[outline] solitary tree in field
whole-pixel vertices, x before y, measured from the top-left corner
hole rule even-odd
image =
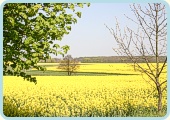
[[[80,3],[6,3],[3,8],[3,75],[9,74],[7,75],[21,76],[32,82],[32,81],[36,83],[36,78],[32,77],[24,72],[24,70],[28,70],[30,68],[35,68],[38,70],[45,70],[45,68],[37,65],[40,60],[46,60],[50,58],[50,54],[54,54],[56,55],[60,54],[64,55],[69,50],[69,46],[65,45],[60,47],[58,44],[54,44],[54,41],[61,41],[64,35],[68,34],[71,30],[71,24],[77,23],[77,17],[81,18],[81,12],[76,11],[76,7],[81,7],[82,9],[84,4]]]
[[[60,63],[58,67],[58,68],[63,70],[67,72],[68,73],[68,77],[69,76],[73,75],[71,74],[78,70],[80,66],[78,61],[74,59],[73,59],[71,55],[68,55],[64,57],[64,58]]]
[[[149,82],[151,81],[154,85],[156,91],[157,89],[158,101],[157,105],[158,109],[158,113],[161,113],[162,107],[162,95],[165,90],[166,90],[167,86],[167,78],[162,78],[161,75],[166,67],[167,59],[167,57],[164,57],[163,63],[160,63],[160,58],[163,58],[160,56],[167,56],[167,18],[166,14],[165,5],[164,5],[160,3],[155,3],[153,4],[149,4],[144,8],[143,8],[139,5],[134,4],[130,7],[132,11],[136,18],[137,19],[132,19],[125,15],[125,16],[135,24],[136,24],[137,28],[138,29],[134,30],[129,27],[126,27],[123,31],[121,28],[116,18],[116,28],[114,29],[110,28],[106,26],[110,31],[116,41],[118,45],[118,48],[113,50],[119,55],[122,56],[128,56],[134,64],[134,67],[143,74],[146,74],[149,79],[148,83]],[[142,58],[145,62],[146,66],[141,65],[138,61]],[[151,59],[150,58],[154,59],[156,63],[150,63]],[[139,56],[141,57],[136,57]]]

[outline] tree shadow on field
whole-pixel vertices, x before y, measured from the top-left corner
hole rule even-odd
[[[139,75],[137,74],[122,73],[113,73],[99,72],[74,72],[73,71],[72,76],[115,76],[126,75],[124,76],[131,75]],[[27,71],[27,74],[35,76],[67,76],[67,72],[65,71],[57,71],[51,70],[43,71],[33,70],[29,70],[31,71]]]
[[[112,76],[125,75],[139,75],[137,74],[133,74],[119,73],[113,73],[99,72],[76,72],[76,75],[80,75],[93,76]]]

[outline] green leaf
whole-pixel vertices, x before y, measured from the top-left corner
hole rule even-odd
[[[42,7],[41,4],[36,4],[33,8],[36,13],[39,9],[40,8]]]
[[[77,3],[77,5],[82,8],[83,8],[83,4],[81,3]]]
[[[71,26],[66,26],[67,30],[71,30]]]
[[[58,38],[56,39],[61,41],[63,39],[60,37],[56,37]]]
[[[23,17],[24,19],[28,19],[27,15],[25,13],[21,12],[19,12],[19,15]]]
[[[33,53],[32,55],[33,57],[37,57],[38,55],[38,53]]]
[[[26,60],[26,62],[24,62],[28,65],[31,65],[31,60]]]
[[[24,42],[25,45],[28,45],[32,43],[32,37],[28,37]]]
[[[88,8],[90,5],[90,3],[87,3]]]
[[[79,18],[81,18],[81,12],[78,12],[76,13]]]
[[[55,5],[56,10],[58,11],[62,11],[63,9],[61,5]]]
[[[74,6],[75,5],[71,3],[70,7],[69,8],[74,11],[75,11]]]
[[[55,16],[56,14],[57,13],[53,12],[51,13],[51,17]]]
[[[58,44],[56,44],[52,47],[59,48],[60,48],[60,45]]]
[[[67,53],[67,51],[71,48],[67,45],[63,46],[62,47],[62,48],[65,54]]]
[[[10,22],[13,27],[15,23],[13,18],[11,17],[9,17],[7,18],[9,22]]]

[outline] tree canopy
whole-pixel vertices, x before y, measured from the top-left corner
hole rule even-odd
[[[71,77],[71,74],[80,68],[79,62],[75,59],[71,57],[73,56],[70,55],[68,55],[64,57],[63,60],[62,59],[58,67],[58,68],[63,70],[67,72],[69,77],[70,75]]]
[[[54,41],[61,41],[64,35],[68,34],[71,30],[71,24],[77,23],[77,17],[81,18],[81,13],[75,9],[78,7],[83,8],[84,4],[82,3],[8,3],[4,5],[3,18],[3,75],[9,74],[7,75],[21,76],[29,81],[37,83],[36,78],[26,74],[23,70],[27,70],[31,68],[35,68],[39,70],[45,70],[45,68],[36,64],[41,60],[45,60],[50,58],[50,54],[58,55],[59,54],[64,55],[69,49],[69,45],[61,46],[58,44],[54,44]],[[88,7],[91,4],[87,4]]]

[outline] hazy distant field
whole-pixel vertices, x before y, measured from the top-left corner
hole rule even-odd
[[[7,76],[3,76],[3,85],[4,105],[3,109],[6,116],[101,116],[99,117],[106,116],[157,116],[156,112],[157,108],[157,97],[156,92],[157,91],[153,92],[154,88],[152,83],[148,84],[146,76],[142,76],[139,72],[135,72],[133,67],[131,67],[125,64],[94,64],[82,64],[80,68],[75,75],[71,76],[60,76],[53,76],[60,70],[56,69],[57,64],[40,64],[47,66],[47,71],[49,76],[42,76],[43,74],[42,72],[41,76],[37,76],[37,80],[38,84],[36,85],[33,83],[28,82],[19,77]],[[166,90],[163,94],[163,111],[162,116],[166,115],[167,109],[167,93]],[[166,69],[160,78],[163,79],[167,77]],[[50,75],[50,71],[55,72]],[[63,71],[63,75],[67,74]]]

